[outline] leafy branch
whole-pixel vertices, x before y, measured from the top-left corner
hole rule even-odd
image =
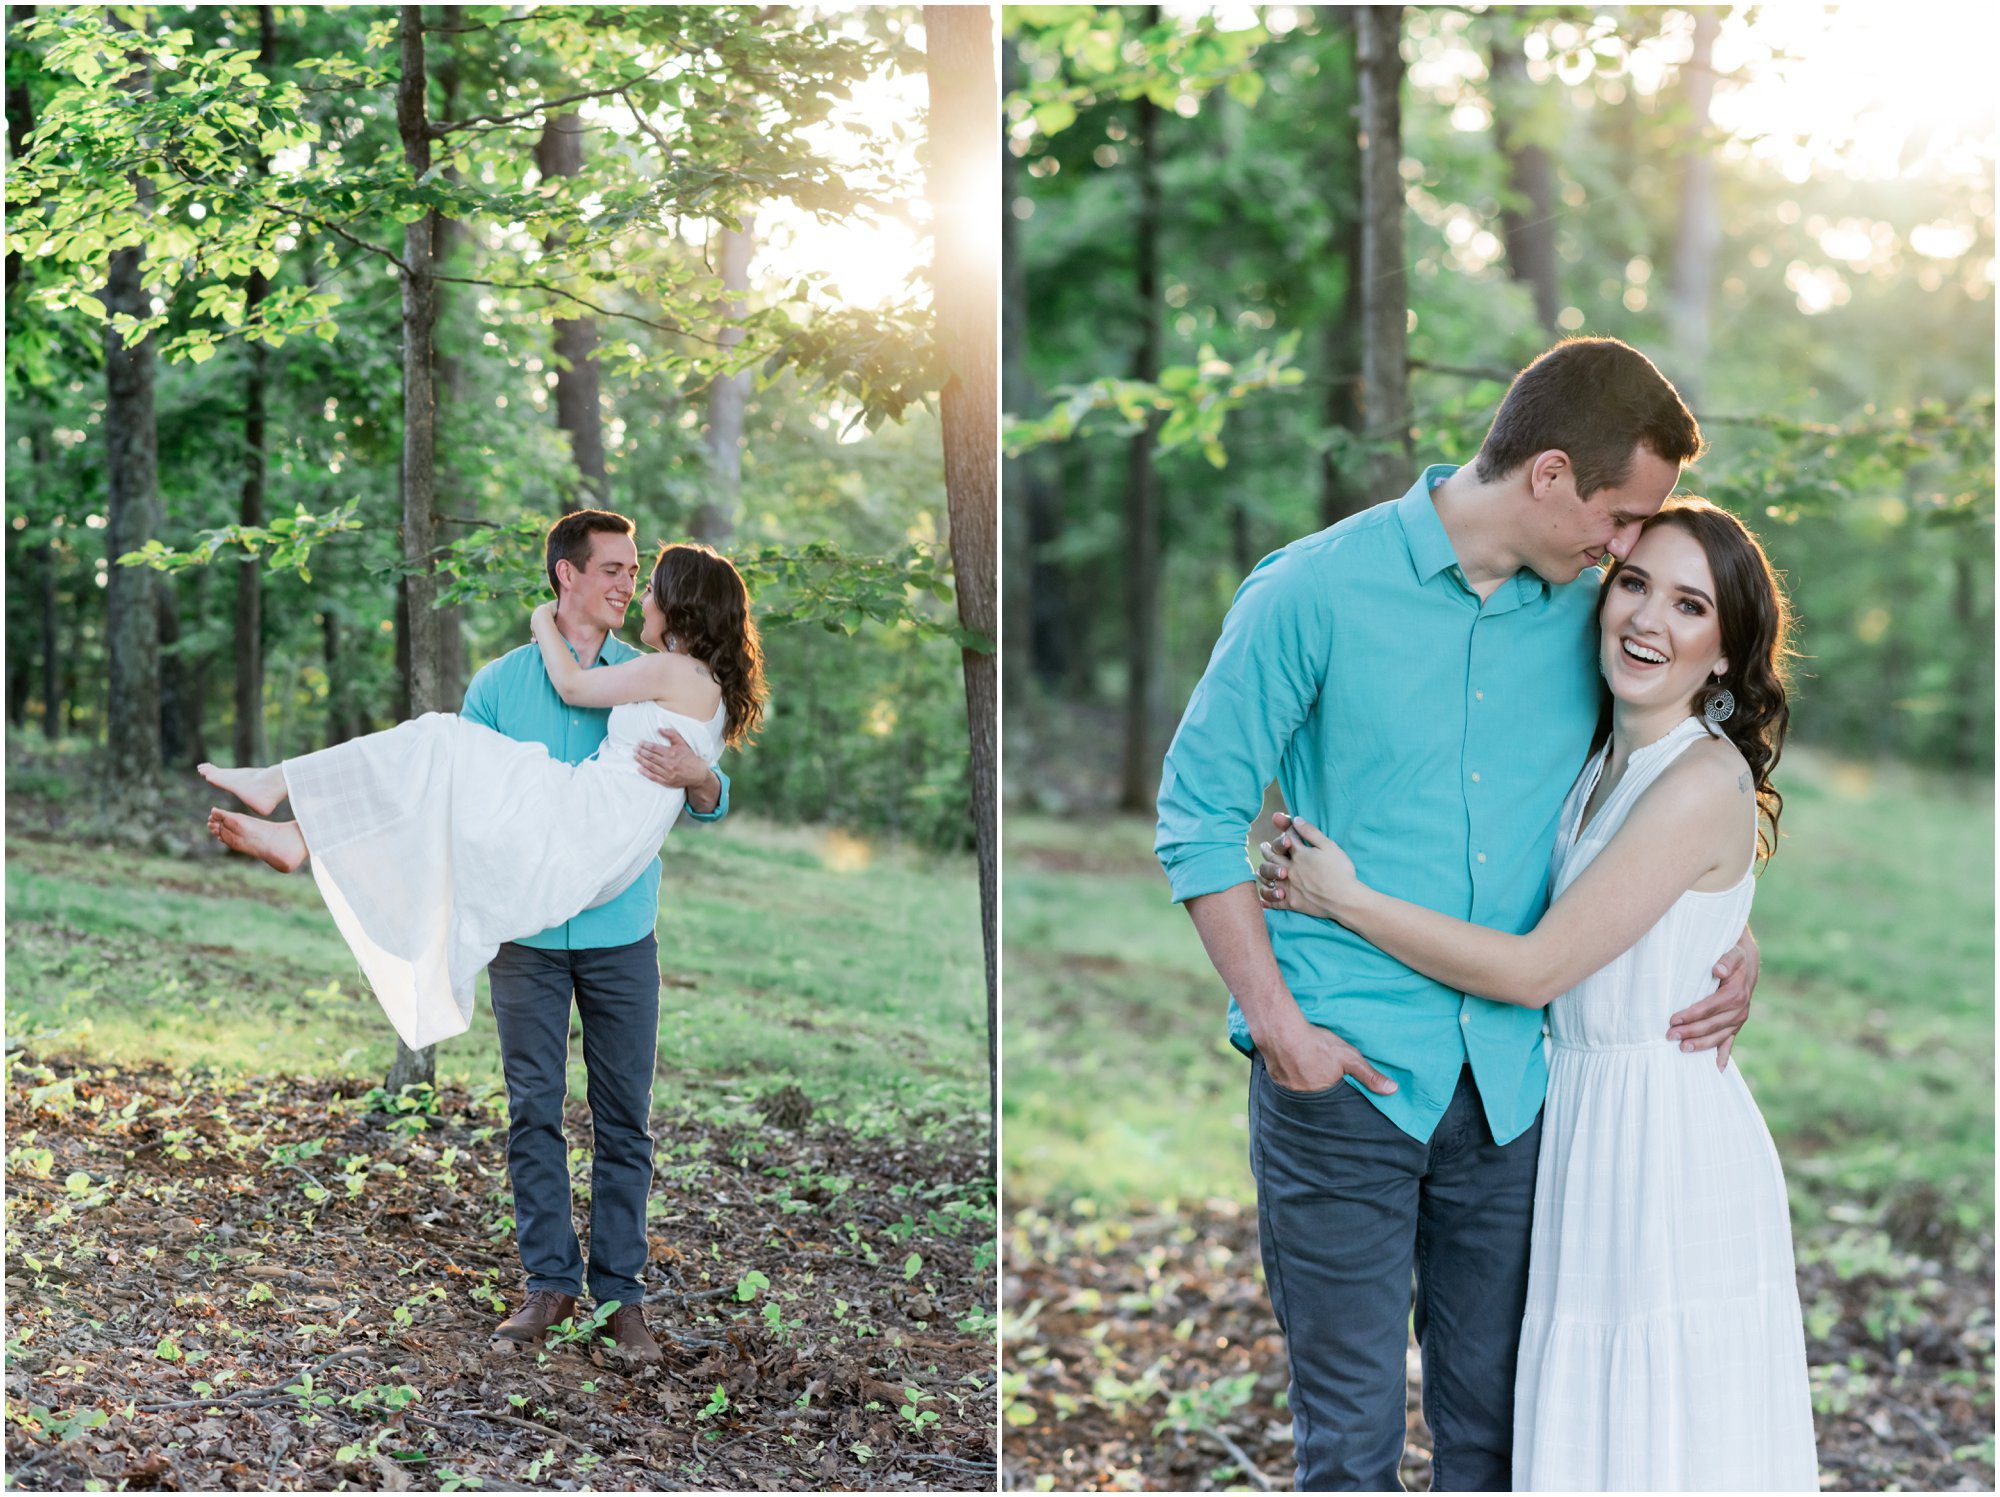
[[[1007,418],[1003,435],[1006,454],[1012,458],[1040,445],[1068,440],[1090,428],[1109,429],[1125,435],[1136,433],[1158,414],[1166,414],[1157,434],[1158,450],[1167,451],[1186,445],[1198,445],[1209,462],[1220,469],[1228,460],[1221,439],[1226,416],[1256,394],[1301,384],[1304,373],[1290,362],[1301,337],[1296,331],[1238,365],[1221,359],[1209,345],[1202,346],[1196,364],[1167,367],[1156,382],[1107,377],[1084,384],[1057,387],[1058,402],[1040,418]]]

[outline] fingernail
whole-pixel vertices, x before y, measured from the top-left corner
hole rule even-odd
[[[1690,1052],[1695,1048],[1691,1042],[1683,1041],[1680,1046],[1683,1053]]]

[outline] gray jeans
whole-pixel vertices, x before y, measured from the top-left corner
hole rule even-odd
[[[529,1288],[581,1295],[584,1270],[572,1214],[567,1142],[562,1126],[572,999],[580,1016],[594,1144],[591,1178],[589,1288],[593,1300],[637,1304],[643,1299],[641,1277],[647,1260],[646,1207],[654,1171],[649,1116],[658,1026],[659,996],[656,938],[649,936],[628,946],[561,951],[505,944],[487,969],[509,1100],[508,1166],[513,1188],[517,1243]]]
[[[1433,1490],[1510,1490],[1515,1364],[1524,1305],[1541,1119],[1504,1147],[1494,1143],[1468,1066],[1430,1141],[1420,1143],[1397,1128],[1350,1083],[1307,1095],[1280,1088],[1259,1058],[1253,1061],[1249,1093],[1250,1158],[1258,1189],[1260,1243],[1271,1299],[1288,1346],[1298,1490],[1396,1490],[1405,1436],[1406,1348],[1414,1277],[1414,1327],[1424,1366],[1423,1409],[1434,1441]]]

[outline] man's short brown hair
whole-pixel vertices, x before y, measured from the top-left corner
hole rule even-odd
[[[545,562],[552,593],[559,601],[561,595],[556,569],[558,561],[568,561],[572,567],[580,571],[587,567],[594,543],[590,537],[601,532],[635,536],[636,530],[633,520],[619,514],[603,510],[585,509],[562,516],[548,530],[545,543]]]
[[[1625,481],[1635,449],[1642,444],[1662,460],[1684,465],[1699,456],[1705,447],[1697,423],[1674,387],[1644,354],[1614,338],[1582,337],[1563,340],[1516,375],[1475,459],[1475,474],[1485,482],[1514,472],[1541,452],[1556,449],[1569,455],[1579,498]]]

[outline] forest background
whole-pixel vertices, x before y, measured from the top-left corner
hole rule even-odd
[[[1404,490],[1423,464],[1468,459],[1515,370],[1566,333],[1617,335],[1644,349],[1688,396],[1712,447],[1681,486],[1731,507],[1763,537],[1801,616],[1783,844],[1758,890],[1764,978],[1738,1058],[1773,1129],[1791,1186],[1824,1476],[1835,1487],[1988,1485],[1992,1478],[1993,112],[1979,84],[1935,38],[1868,8],[1600,7],[1023,7],[1008,8],[1005,298],[1006,1096],[1005,1371],[1008,1481],[1020,1487],[1283,1486],[1290,1462],[1280,1346],[1256,1268],[1239,1060],[1224,1043],[1222,991],[1149,853],[1159,760],[1239,581],[1269,550]],[[1407,1480],[1428,1479],[1414,1361]]]
[[[994,16],[986,7],[9,7],[6,472],[8,1446],[11,1484],[321,1485],[991,1486],[994,1450],[990,1055],[995,657]],[[634,518],[644,566],[659,541],[696,536],[734,558],[751,584],[774,694],[758,743],[729,757],[730,817],[676,831],[666,856],[650,1298],[671,1345],[657,1376],[593,1372],[589,1325],[495,1383],[484,1340],[518,1290],[499,1060],[490,1024],[430,1053],[398,1048],[309,884],[226,862],[205,840],[197,760],[265,764],[458,703],[473,670],[519,643],[546,583],[540,537],[557,514],[589,505]],[[572,1051],[575,1198],[587,1204],[589,1135],[580,1052]]]

